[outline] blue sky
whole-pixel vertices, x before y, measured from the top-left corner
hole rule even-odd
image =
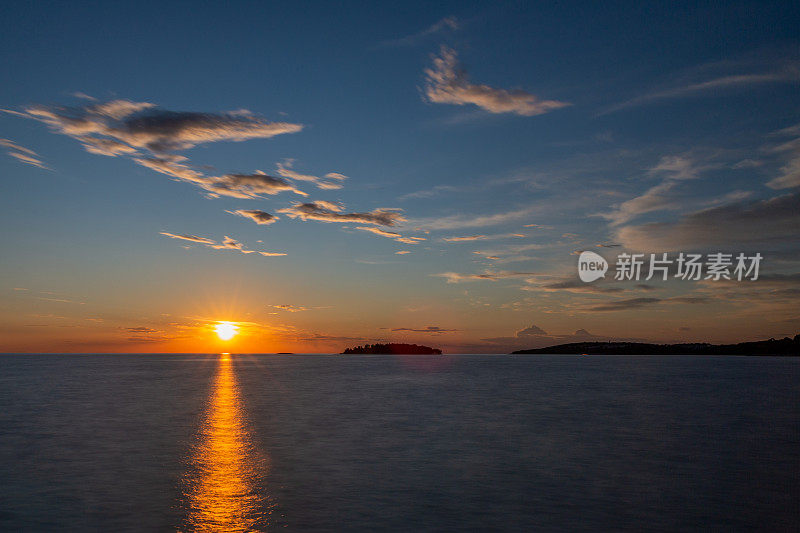
[[[0,89],[0,149],[0,214],[4,260],[0,270],[1,351],[213,351],[203,328],[219,319],[242,323],[241,351],[337,351],[346,345],[375,340],[415,341],[458,351],[494,352],[573,339],[581,329],[592,338],[731,341],[797,333],[800,160],[800,8],[791,2],[683,3],[571,3],[540,7],[529,3],[246,3],[53,3],[9,3],[0,8],[0,49],[7,81]],[[761,252],[765,257],[761,284],[686,282],[574,285],[576,253],[591,248],[612,260],[618,252]],[[87,138],[117,143],[111,156],[86,151]],[[89,133],[68,129],[71,120],[88,118],[103,124]],[[235,214],[236,210],[269,213],[268,225]]]

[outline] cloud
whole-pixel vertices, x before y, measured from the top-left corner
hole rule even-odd
[[[156,333],[160,331],[160,330],[155,329],[147,327],[140,326],[138,327],[130,327],[120,328],[134,333]]]
[[[157,172],[183,180],[202,185],[206,183],[206,179],[203,174],[193,169],[182,163],[188,159],[182,156],[166,156],[162,157],[142,158],[133,158],[135,162]]]
[[[407,47],[414,46],[424,41],[433,36],[449,30],[454,31],[459,29],[460,25],[456,17],[452,16],[448,16],[438,21],[432,25],[416,33],[399,38],[383,41],[380,46],[391,47]]]
[[[448,185],[438,185],[428,189],[422,190],[402,195],[397,199],[402,200],[421,198],[428,198],[439,195],[444,192],[453,192],[461,190],[459,187]]]
[[[800,187],[800,155],[792,159],[784,166],[781,169],[782,174],[766,184],[773,189],[782,189]]]
[[[610,294],[623,292],[624,288],[613,286],[606,286],[607,282],[600,280],[594,283],[586,283],[582,281],[575,276],[571,276],[563,278],[542,282],[537,279],[530,279],[526,281],[529,285],[522,288],[522,290],[537,292],[537,291],[550,292],[590,293],[603,294]]]
[[[164,235],[170,238],[177,239],[185,240],[202,244],[216,244],[216,241],[203,237],[193,235],[183,234],[174,234],[166,232],[160,232],[161,235]]]
[[[393,328],[390,330],[393,332],[410,332],[423,333],[438,334],[452,332],[456,332],[460,330],[454,329],[444,329],[437,326],[428,326],[424,328],[407,328],[409,327]]]
[[[195,184],[208,192],[211,197],[224,196],[245,199],[261,198],[263,194],[274,195],[284,191],[290,191],[303,196],[308,196],[304,192],[297,189],[286,180],[268,175],[260,171],[252,174],[227,174],[220,176],[206,176],[184,164],[185,157],[177,155],[168,155],[159,157],[145,158],[134,158],[134,162],[166,175]]]
[[[504,346],[508,352],[520,348],[540,348],[560,344],[579,342],[596,342],[617,340],[623,342],[641,342],[643,339],[613,339],[608,336],[602,336],[593,334],[582,328],[578,329],[573,334],[550,334],[534,324],[516,332],[514,336],[505,337],[485,338],[480,340],[496,346]]]
[[[248,218],[260,225],[269,225],[274,223],[279,218],[264,211],[258,210],[241,210],[229,211],[226,212],[246,218]]]
[[[282,162],[277,164],[278,168],[277,173],[281,176],[299,181],[304,181],[316,184],[319,189],[328,190],[335,190],[343,188],[341,181],[348,179],[348,177],[340,173],[332,172],[326,174],[327,181],[322,179],[317,176],[299,173],[291,169],[294,160],[288,159]]]
[[[774,152],[787,152],[791,155],[785,165],[780,169],[781,174],[767,183],[767,186],[774,189],[783,189],[800,187],[800,136],[794,139],[784,143],[773,149]],[[797,135],[800,131],[800,124],[775,133],[784,135],[789,134]]]
[[[247,250],[242,243],[232,238],[225,236],[221,243],[207,244],[207,246],[214,249],[231,250],[236,250],[246,254],[255,253],[255,250]]]
[[[683,297],[663,298],[639,297],[620,300],[589,307],[588,311],[604,312],[617,311],[622,311],[650,306],[661,303],[694,304],[701,304],[708,303],[710,299],[706,297]]]
[[[658,303],[662,300],[658,298],[639,297],[641,298],[633,298],[616,301],[595,306],[589,308],[590,311],[619,311],[631,309],[636,309]]]
[[[343,213],[343,207],[335,203],[323,201],[298,203],[291,207],[278,210],[291,218],[298,218],[302,220],[312,220],[329,223],[334,222],[344,223],[351,222],[388,226],[392,226],[406,220],[401,214],[399,209],[378,209],[364,213]]]
[[[23,163],[43,169],[48,170],[52,170],[44,164],[41,160],[33,156],[25,154],[14,152],[8,151],[8,155],[18,160]]]
[[[300,124],[272,122],[245,111],[222,113],[178,112],[161,109],[152,103],[114,100],[106,103],[91,103],[81,107],[37,106],[26,108],[24,113],[14,113],[47,124],[54,132],[72,137],[81,142],[85,150],[93,154],[130,158],[138,164],[160,173],[195,184],[208,192],[210,197],[227,196],[239,198],[256,198],[263,194],[273,195],[283,191],[289,191],[305,196],[304,192],[297,190],[288,180],[269,176],[259,171],[252,174],[227,174],[220,176],[207,176],[198,170],[189,166],[187,158],[173,152],[191,148],[200,144],[223,141],[242,141],[297,132],[304,128]]]
[[[747,199],[753,195],[752,191],[734,190],[723,195],[719,197],[709,200],[706,204],[708,206],[714,206],[722,204],[726,204],[735,202]]]
[[[443,45],[438,56],[433,58],[433,68],[425,69],[426,79],[425,94],[429,102],[462,105],[472,104],[492,113],[513,113],[525,116],[539,115],[571,104],[553,100],[542,100],[532,94],[519,90],[511,91],[470,83],[465,70],[459,65],[455,51]]]
[[[8,139],[0,139],[0,145],[9,149],[5,153],[23,163],[43,169],[48,170],[52,170],[51,168],[44,164],[35,151],[24,147]]]
[[[531,326],[523,329],[517,332],[516,335],[518,337],[539,336],[543,335],[547,335],[547,332],[535,325],[531,325]]]
[[[701,280],[696,283],[700,286],[699,292],[712,299],[741,304],[745,309],[759,313],[765,312],[764,307],[757,307],[757,302],[762,302],[768,306],[766,312],[778,314],[777,307],[783,305],[787,305],[795,309],[797,300],[800,295],[800,273],[778,274],[760,274],[758,280],[752,283],[746,283],[740,282],[735,279],[727,280]]]
[[[433,274],[431,275],[435,277],[442,277],[446,279],[448,283],[458,283],[480,281],[496,281],[502,279],[526,276],[537,274],[533,272],[500,271],[496,272],[490,271],[486,271],[481,274],[468,274],[452,272],[448,272]]]
[[[137,149],[132,147],[127,144],[111,139],[103,139],[84,137],[81,141],[85,150],[90,153],[115,157],[115,156],[128,155],[137,153]]]
[[[400,234],[395,232],[386,231],[378,228],[359,226],[354,229],[370,232],[374,234],[394,239],[395,241],[407,244],[417,244],[421,241],[427,240],[426,238],[418,237],[404,237]]]
[[[214,194],[239,198],[259,198],[261,194],[274,195],[284,191],[290,191],[303,196],[308,196],[305,192],[300,191],[287,181],[283,179],[266,175],[262,172],[257,172],[253,174],[227,174],[222,176],[207,178],[201,182],[203,188]]]
[[[425,219],[416,219],[412,221],[413,225],[432,230],[444,230],[483,227],[503,224],[520,220],[529,216],[534,212],[534,208],[525,208],[517,210],[512,210],[489,215],[465,214],[452,215],[444,217]]]
[[[468,242],[482,240],[488,240],[512,238],[523,238],[527,236],[519,233],[512,233],[508,234],[486,235],[476,235],[456,237],[452,237],[442,238],[442,241],[451,243],[458,242]]]
[[[800,218],[800,193],[792,193],[764,200],[732,203],[687,214],[675,222],[661,222],[622,227],[617,231],[616,239],[629,249],[652,252],[696,249],[711,246],[723,247],[744,246],[763,248],[772,245],[796,245]]]
[[[355,228],[356,229],[366,231],[378,235],[391,238],[397,238],[402,236],[398,233],[392,232],[372,227],[362,227],[360,226]]]
[[[680,182],[697,178],[699,173],[707,167],[697,166],[690,158],[683,156],[668,156],[662,158],[659,163],[648,171],[649,176],[663,176],[661,183],[655,185],[639,196],[622,203],[612,212],[599,215],[611,221],[612,226],[620,225],[642,214],[659,210],[674,209],[680,206],[677,198],[672,191]]]
[[[719,95],[721,90],[734,88],[745,87],[774,83],[795,83],[800,81],[800,71],[797,64],[791,63],[773,72],[725,75],[653,92],[633,98],[610,107],[601,113],[603,115],[619,111],[627,108],[636,107],[660,101],[701,95],[710,93],[714,96]]]
[[[403,255],[413,253],[410,251],[406,250],[402,250],[400,251],[396,251],[395,254],[399,255]]]
[[[463,242],[480,240],[484,240],[488,238],[486,235],[473,235],[471,236],[453,237],[445,238],[441,239],[446,242]]]
[[[179,239],[201,244],[209,248],[221,250],[232,250],[247,254],[257,253],[263,256],[268,257],[286,256],[286,253],[268,252],[263,251],[249,250],[240,242],[232,238],[227,236],[220,242],[208,238],[184,234],[174,234],[166,232],[159,233],[173,239]]]
[[[306,342],[363,342],[369,340],[363,337],[355,337],[339,336],[311,333],[304,336],[297,336],[294,340]]]
[[[9,139],[0,139],[0,146],[4,146],[13,150],[25,153],[29,155],[36,155],[38,154],[34,151],[17,144]]]
[[[93,104],[75,108],[56,106],[33,106],[25,109],[26,116],[48,124],[55,132],[77,138],[82,141],[109,138],[128,145],[133,148],[159,153],[188,149],[202,143],[225,141],[241,141],[258,138],[268,138],[282,134],[302,131],[303,125],[283,122],[271,122],[249,114],[230,113],[177,112],[157,108],[155,104],[144,102],[134,102],[126,100],[115,100],[101,104]]]
[[[288,304],[283,304],[281,305],[271,305],[270,307],[287,311],[292,313],[297,312],[306,311],[308,308],[301,306],[296,306]]]
[[[100,104],[92,105],[85,108],[88,113],[105,116],[117,120],[122,119],[130,115],[146,109],[155,108],[155,104],[144,102],[133,102],[119,99]]]
[[[72,96],[76,98],[94,101],[98,100],[94,97],[85,93],[78,91],[71,93],[71,97]]]
[[[547,245],[536,243],[529,243],[527,244],[515,244],[502,246],[492,249],[475,251],[472,253],[485,256],[486,258],[505,263],[523,261],[537,258],[533,256],[525,255],[524,252],[539,250],[552,246],[558,245],[560,243],[551,243]]]

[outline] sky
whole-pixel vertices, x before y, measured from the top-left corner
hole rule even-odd
[[[546,6],[528,2],[140,2],[4,2],[0,8],[0,64],[6,75],[0,94],[0,352],[333,352],[371,342],[407,342],[439,347],[450,353],[498,353],[575,341],[732,342],[796,335],[800,330],[800,9],[796,2],[569,2]],[[673,262],[665,276],[646,278],[654,256],[672,260],[683,254],[732,254],[731,279],[684,279]],[[583,251],[595,251],[611,265],[605,277],[589,283],[578,278],[578,257]],[[615,266],[623,255],[644,254],[642,278],[615,279]],[[761,257],[757,279],[738,279],[733,269],[736,256]],[[238,335],[225,342],[214,333],[220,320],[235,323]]]

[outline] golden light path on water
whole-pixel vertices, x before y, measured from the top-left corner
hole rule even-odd
[[[208,408],[200,432],[200,440],[194,456],[187,492],[188,516],[185,525],[186,531],[220,531],[233,532],[263,530],[269,526],[269,505],[260,489],[260,481],[266,473],[267,458],[258,453],[251,440],[248,431],[230,354],[221,354]]]

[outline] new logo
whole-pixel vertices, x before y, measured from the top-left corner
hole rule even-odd
[[[604,277],[608,269],[608,263],[603,257],[596,253],[591,251],[584,251],[579,255],[578,264],[578,273],[581,280],[588,283]]]

